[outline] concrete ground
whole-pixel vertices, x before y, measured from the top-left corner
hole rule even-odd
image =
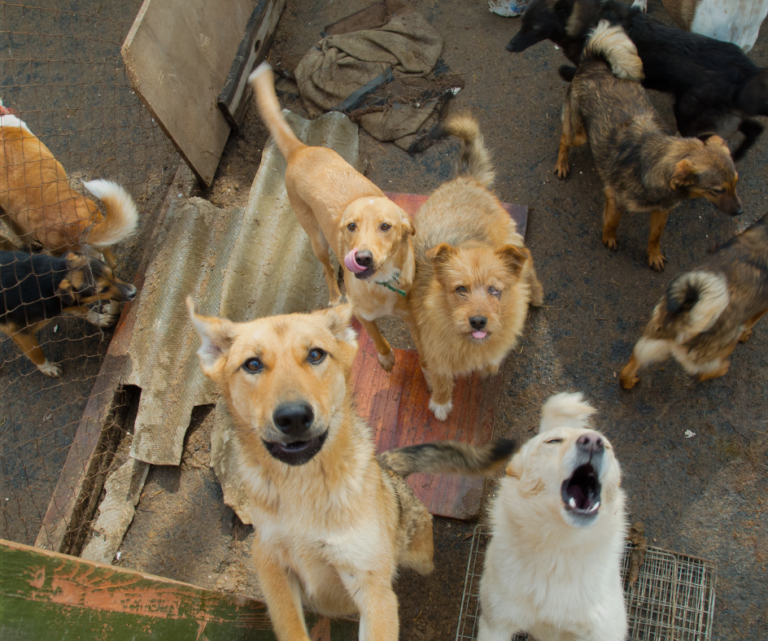
[[[479,119],[497,169],[496,193],[504,200],[531,206],[527,240],[546,294],[545,307],[532,311],[519,347],[506,362],[496,435],[526,440],[536,430],[541,403],[555,391],[582,391],[599,410],[596,423],[614,442],[623,470],[631,520],[644,523],[648,544],[713,560],[717,563],[717,597],[713,640],[765,639],[768,635],[768,475],[766,471],[768,444],[768,323],[758,324],[749,343],[736,349],[728,375],[704,384],[695,383],[673,361],[644,371],[641,384],[629,393],[620,389],[616,378],[668,281],[676,274],[696,266],[715,247],[765,213],[768,137],[762,137],[738,167],[745,215],[732,220],[701,200],[684,203],[672,214],[661,244],[669,262],[665,273],[654,273],[645,263],[648,217],[627,215],[619,228],[619,252],[611,253],[601,244],[602,190],[586,146],[571,153],[572,175],[564,182],[553,175],[559,137],[559,118],[566,86],[555,72],[564,59],[551,43],[542,43],[522,54],[509,54],[503,47],[519,28],[519,21],[489,14],[485,0],[417,0],[416,7],[446,39],[443,57],[453,72],[463,74],[467,84],[452,107],[472,110]],[[195,419],[181,468],[152,469],[133,525],[123,545],[121,564],[237,593],[253,593],[253,572],[248,560],[250,533],[222,503],[220,488],[208,466],[210,420],[202,409]],[[402,639],[417,641],[454,639],[473,524],[435,519],[436,572],[427,578],[405,573],[398,582]],[[428,194],[450,176],[458,145],[446,140],[413,159],[392,144],[378,143],[361,130],[361,149],[371,179],[387,190]],[[271,60],[291,70],[318,39],[322,27],[364,7],[368,0],[290,2],[281,19]],[[252,110],[241,133],[231,138],[209,198],[217,205],[244,204],[267,134]],[[383,324],[396,347],[409,346],[409,338],[397,322]],[[760,64],[768,64],[768,44],[763,36],[750,56]],[[669,97],[653,94],[652,99],[672,127]],[[650,14],[670,21],[659,1],[651,0]],[[285,105],[297,111],[302,108],[288,90],[282,97]]]

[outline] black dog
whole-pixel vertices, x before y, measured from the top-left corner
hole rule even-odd
[[[25,253],[0,251],[0,330],[10,337],[41,372],[51,377],[58,377],[61,372],[60,366],[49,362],[38,342],[35,334],[57,316],[64,312],[82,316],[96,325],[105,326],[113,323],[116,318],[87,308],[88,304],[113,300],[123,302],[132,300],[137,293],[135,287],[116,278],[109,267],[99,260],[72,251],[59,258]]]
[[[507,46],[509,51],[520,52],[542,40],[549,39],[560,47],[571,62],[578,64],[583,47],[591,31],[601,19],[620,25],[636,46],[643,65],[645,87],[671,93],[676,97],[674,111],[678,129],[683,136],[688,137],[714,133],[728,139],[740,130],[745,138],[733,154],[733,159],[740,159],[753,144],[764,128],[752,116],[768,116],[768,70],[757,67],[736,45],[664,25],[638,9],[610,0],[601,3],[596,0],[533,0],[523,16],[520,30]],[[565,66],[559,71],[564,80],[571,80],[576,70]]]

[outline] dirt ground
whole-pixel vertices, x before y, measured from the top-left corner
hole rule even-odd
[[[524,440],[533,435],[542,403],[554,391],[581,391],[600,410],[595,423],[611,437],[623,468],[631,521],[643,522],[649,544],[713,560],[717,563],[717,597],[713,640],[763,639],[768,637],[768,411],[768,324],[758,324],[749,343],[735,350],[729,375],[708,383],[697,384],[672,362],[644,370],[641,384],[630,392],[621,391],[616,378],[666,284],[674,275],[703,261],[712,249],[765,213],[768,136],[763,136],[737,168],[745,215],[733,220],[700,200],[682,204],[672,215],[661,243],[669,262],[665,273],[652,272],[645,263],[646,216],[626,216],[619,228],[619,251],[611,254],[601,243],[602,191],[586,146],[571,154],[572,175],[564,182],[553,175],[559,136],[559,117],[566,86],[555,72],[565,58],[551,43],[542,43],[521,54],[509,54],[503,47],[519,28],[519,21],[490,14],[484,0],[417,0],[416,7],[445,38],[443,57],[453,72],[463,74],[467,84],[452,107],[470,109],[478,116],[497,168],[496,192],[502,199],[531,206],[527,239],[546,294],[545,307],[532,311],[521,344],[505,365],[496,434]],[[253,594],[253,571],[247,557],[250,533],[222,503],[221,489],[208,465],[210,420],[201,408],[189,436],[182,468],[152,468],[136,516],[122,547],[120,564],[215,588]],[[435,519],[436,572],[426,579],[406,572],[398,582],[402,639],[421,641],[454,639],[473,524]],[[371,179],[386,190],[427,194],[450,176],[458,145],[448,140],[413,159],[393,145],[376,142],[361,130],[361,151]],[[291,70],[318,39],[322,27],[366,6],[367,0],[311,1],[290,2],[281,19],[271,61]],[[267,134],[252,109],[241,132],[230,139],[210,198],[216,205],[244,204]],[[409,346],[403,328],[391,321],[384,329],[397,347]],[[759,64],[768,64],[768,39],[764,34],[750,56]],[[669,97],[655,94],[651,98],[672,127]],[[282,83],[284,105],[302,111],[287,83]],[[659,0],[651,0],[649,13],[670,22]]]

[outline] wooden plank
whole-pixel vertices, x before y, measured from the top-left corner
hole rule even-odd
[[[252,89],[247,80],[254,67],[266,59],[270,49],[277,23],[285,6],[285,0],[259,0],[249,20],[228,76],[218,100],[218,105],[231,127],[237,131],[246,111],[247,105],[252,101]]]
[[[155,639],[205,639],[209,641],[275,640],[265,604],[249,598],[212,591],[157,576],[80,559],[0,540],[0,607],[4,640],[50,639],[85,639],[111,641]],[[357,622],[331,620],[308,613],[306,622],[318,641],[351,641],[357,638]]]
[[[231,128],[216,103],[231,67],[256,0],[145,0],[120,51],[133,89],[200,180],[207,185],[211,184]]]
[[[353,368],[352,376],[358,410],[372,427],[378,451],[438,440],[450,439],[477,445],[487,443],[493,439],[494,416],[501,389],[502,374],[490,379],[484,379],[478,374],[457,379],[453,397],[453,409],[446,422],[438,421],[429,409],[429,395],[415,350],[396,350],[396,365],[391,373],[385,372],[378,363],[376,351],[370,337],[357,325],[360,346]],[[465,520],[476,518],[480,512],[484,480],[455,476],[412,475],[408,480],[416,495],[427,507],[432,514]],[[417,219],[418,210],[427,197],[423,195],[386,193],[388,197]],[[525,235],[528,207],[503,203],[504,207],[516,221],[520,234]]]
[[[115,416],[115,410],[124,404],[117,397],[127,360],[127,353],[135,322],[136,305],[128,302],[124,307],[88,401],[54,491],[35,542],[35,547],[61,552],[78,554],[86,532],[82,526],[90,520],[105,479],[110,453],[109,449],[112,432],[106,428],[110,417],[119,421],[120,416]],[[133,284],[141,290],[151,254],[170,203],[181,193],[188,197],[195,186],[195,180],[188,167],[182,163],[170,187],[147,250],[144,255]]]

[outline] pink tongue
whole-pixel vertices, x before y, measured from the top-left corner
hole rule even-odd
[[[477,339],[481,339],[486,337],[487,333],[488,332],[482,331],[476,331],[472,333],[473,334],[471,335]]]
[[[345,256],[344,261],[345,267],[350,271],[354,273],[360,273],[366,271],[367,268],[359,265],[356,261],[356,249],[353,249]]]

